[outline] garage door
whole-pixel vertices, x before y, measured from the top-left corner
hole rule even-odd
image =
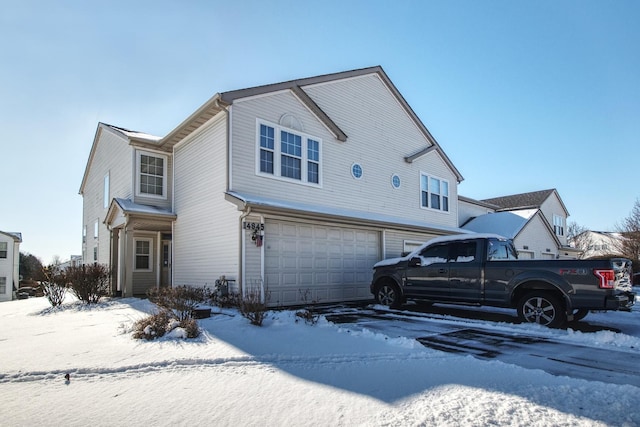
[[[326,225],[284,221],[267,220],[265,230],[265,283],[270,300],[270,305],[289,305],[307,302],[337,302],[372,298],[368,288],[372,277],[372,267],[380,258],[380,233],[376,231]]]

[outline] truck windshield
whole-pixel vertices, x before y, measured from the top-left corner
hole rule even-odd
[[[511,241],[492,239],[488,239],[487,258],[488,261],[513,260],[517,260],[517,253]]]

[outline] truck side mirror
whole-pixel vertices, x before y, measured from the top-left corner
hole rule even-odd
[[[419,267],[422,265],[421,258],[417,257],[413,257],[409,260],[408,265],[410,267]]]

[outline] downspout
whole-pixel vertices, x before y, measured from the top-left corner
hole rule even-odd
[[[240,276],[238,279],[239,292],[243,295],[244,289],[243,282],[245,274],[245,264],[244,259],[246,251],[245,243],[244,232],[242,225],[244,220],[251,212],[251,206],[246,207],[244,212],[240,215],[239,220],[240,242],[241,242],[240,249],[239,260],[240,258]]]
[[[261,301],[266,304],[265,279],[265,247],[263,243],[260,248],[261,250],[261,266],[260,270],[261,280],[260,284],[261,286]],[[260,214],[260,220],[261,224],[266,224],[265,221],[264,215]],[[266,231],[266,225],[265,227],[265,233]],[[263,238],[264,240],[264,235]]]

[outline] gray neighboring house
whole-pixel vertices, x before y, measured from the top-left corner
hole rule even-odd
[[[308,301],[333,302],[368,299],[373,264],[383,258],[398,256],[435,236],[469,232],[458,227],[458,184],[464,179],[380,66],[218,93],[165,136],[160,137],[99,123],[80,189],[83,200],[83,262],[99,262],[112,266],[112,291],[125,296],[142,295],[151,287],[176,285],[211,286],[223,275],[238,292],[260,292],[272,306],[301,304]]]
[[[21,233],[0,231],[0,301],[9,301],[14,299],[14,288],[19,289],[19,263],[20,259],[19,254],[20,253],[19,246],[22,241],[22,237]]]
[[[579,257],[580,251],[569,246],[567,239],[566,228],[567,218],[569,214],[556,189],[538,191],[480,200],[476,200],[460,196],[459,207],[461,228],[471,231],[485,233],[491,232],[513,239],[520,257],[524,259],[550,259],[563,258],[574,259]]]

